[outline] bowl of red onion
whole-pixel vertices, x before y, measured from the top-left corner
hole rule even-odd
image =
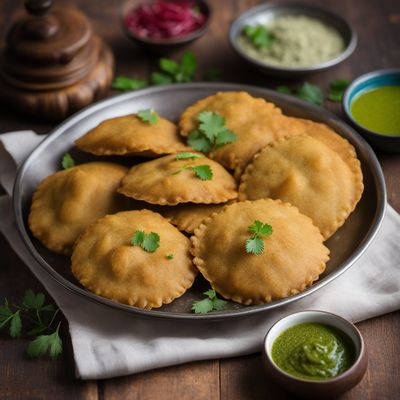
[[[210,9],[206,1],[202,0],[130,0],[123,5],[122,12],[122,22],[125,33],[137,44],[149,51],[158,54],[165,54],[174,50],[180,48],[202,36],[207,29],[210,16]]]

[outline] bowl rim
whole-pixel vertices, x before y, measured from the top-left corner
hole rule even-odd
[[[354,51],[358,42],[358,36],[356,31],[352,24],[345,18],[329,9],[303,3],[288,2],[286,3],[265,3],[251,8],[241,14],[232,22],[228,33],[230,45],[238,55],[250,63],[262,68],[284,73],[300,73],[315,72],[332,67],[340,63],[349,57]],[[290,67],[280,66],[263,62],[247,55],[238,44],[236,40],[237,36],[236,32],[240,26],[242,21],[244,21],[250,16],[263,12],[267,13],[274,9],[280,8],[297,9],[306,11],[309,10],[319,12],[328,15],[333,18],[342,22],[348,29],[350,33],[350,39],[345,49],[337,56],[331,59],[318,64],[304,67]],[[339,32],[342,37],[343,33]]]
[[[133,3],[136,2],[138,6],[141,2],[136,0],[126,0],[120,7],[119,17],[122,28],[125,34],[132,39],[149,45],[164,46],[187,43],[200,37],[205,33],[209,26],[209,22],[211,17],[212,9],[206,0],[193,0],[198,3],[201,3],[206,11],[205,16],[206,18],[202,26],[195,30],[183,36],[179,36],[165,39],[153,39],[135,34],[135,33],[128,28],[125,22],[126,15],[129,11],[133,9]]]
[[[314,384],[320,386],[325,386],[325,385],[339,382],[351,375],[357,371],[363,359],[366,355],[366,346],[364,340],[360,331],[352,322],[337,314],[331,312],[320,310],[309,309],[296,312],[287,315],[277,320],[269,329],[264,338],[262,346],[263,356],[267,359],[269,364],[275,371],[289,379],[298,382],[309,384]],[[332,319],[339,320],[349,327],[355,334],[360,344],[360,349],[351,367],[335,377],[319,380],[308,379],[297,377],[286,372],[277,366],[268,353],[266,346],[267,340],[270,333],[274,327],[285,320],[289,320],[300,314],[306,314],[309,313],[314,313],[315,322],[318,323],[318,317],[322,315],[328,316]],[[354,346],[356,342],[347,334]],[[342,332],[342,329],[336,328]]]
[[[391,135],[377,132],[370,129],[360,124],[352,115],[350,108],[351,103],[350,98],[353,91],[356,90],[359,85],[372,79],[380,76],[391,75],[398,75],[400,80],[400,68],[385,68],[372,71],[361,75],[354,79],[346,89],[344,93],[342,98],[341,105],[343,111],[346,116],[355,127],[362,132],[365,132],[375,138],[387,138],[387,140],[400,140],[400,135]],[[380,85],[376,87],[383,87],[387,85]]]

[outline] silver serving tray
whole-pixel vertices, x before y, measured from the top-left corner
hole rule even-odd
[[[72,116],[52,131],[30,155],[18,171],[14,187],[13,204],[17,226],[26,246],[42,268],[56,281],[66,288],[92,301],[117,309],[143,316],[176,319],[207,320],[239,317],[266,311],[288,304],[310,294],[326,285],[345,271],[357,260],[371,243],[378,231],[384,217],[386,202],[386,192],[383,174],[375,154],[365,140],[333,114],[321,108],[313,106],[295,98],[262,88],[235,84],[210,83],[194,83],[150,88],[117,96],[97,103]],[[70,273],[69,258],[57,255],[44,248],[30,233],[27,223],[32,194],[37,185],[50,171],[54,172],[60,169],[60,161],[64,153],[70,151],[78,163],[100,159],[78,151],[72,142],[100,122],[109,118],[133,113],[141,109],[153,108],[168,119],[176,121],[183,110],[197,100],[220,91],[245,91],[273,102],[288,115],[305,118],[326,123],[355,146],[362,166],[365,188],[361,201],[343,226],[325,243],[331,251],[331,258],[325,271],[317,282],[305,291],[293,296],[266,304],[254,306],[244,306],[229,301],[226,310],[204,315],[193,314],[190,309],[193,301],[203,298],[202,292],[210,286],[199,276],[192,288],[183,296],[170,304],[154,310],[146,310],[118,303],[96,295],[83,289]],[[116,160],[130,166],[138,160],[127,157]],[[106,159],[115,161],[114,156]]]

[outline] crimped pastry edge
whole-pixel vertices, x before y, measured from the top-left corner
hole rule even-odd
[[[193,257],[193,262],[202,275],[210,284],[213,289],[225,298],[246,305],[254,305],[268,303],[272,301],[291,296],[300,292],[312,285],[312,283],[319,279],[320,274],[324,272],[329,257],[330,251],[322,242],[323,238],[320,231],[309,217],[301,213],[298,208],[287,202],[285,202],[279,199],[259,199],[254,201],[246,200],[227,205],[219,212],[214,213],[209,217],[205,219],[199,227],[195,229],[194,234],[191,238],[192,245],[190,250]],[[244,298],[240,296],[229,294],[219,287],[219,285],[214,283],[212,278],[203,267],[205,261],[196,254],[200,251],[199,247],[200,247],[206,232],[208,225],[213,221],[215,217],[221,213],[226,212],[227,208],[232,206],[236,206],[241,203],[266,202],[271,202],[271,201],[296,210],[300,214],[309,220],[314,228],[317,234],[321,236],[321,243],[326,250],[325,256],[318,267],[319,274],[307,277],[304,283],[297,288],[291,289],[287,295],[279,298],[273,298],[270,296],[265,296],[262,301],[255,300],[251,298]]]

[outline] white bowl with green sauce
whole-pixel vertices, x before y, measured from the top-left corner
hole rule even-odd
[[[365,74],[355,79],[347,89],[343,97],[342,106],[344,112],[352,124],[376,149],[388,152],[392,152],[400,153],[400,69],[384,69]]]
[[[352,323],[334,314],[321,311],[305,311],[292,314],[280,320],[270,329],[265,338],[263,348],[263,360],[269,377],[285,389],[297,395],[309,398],[321,398],[336,397],[355,386],[362,378],[366,371],[367,365],[367,356],[364,343],[359,331]]]
[[[294,77],[326,69],[338,64],[351,55],[357,45],[357,35],[349,23],[342,17],[325,9],[312,6],[297,4],[262,4],[247,11],[238,17],[231,26],[229,36],[231,45],[238,54],[248,62],[260,70],[271,75],[286,77]]]

